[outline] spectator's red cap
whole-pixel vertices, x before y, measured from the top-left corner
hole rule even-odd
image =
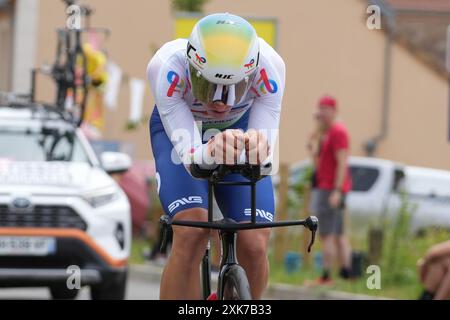
[[[335,98],[329,95],[323,95],[325,96],[321,97],[318,103],[318,107],[325,106],[325,107],[329,107],[335,109],[337,108],[337,102]]]

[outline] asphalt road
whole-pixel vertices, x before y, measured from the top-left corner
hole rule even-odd
[[[136,300],[155,300],[159,299],[159,281],[154,277],[145,277],[131,270],[128,283],[127,294],[127,299]],[[49,291],[45,288],[34,288],[6,289],[0,288],[0,299],[3,300],[7,299],[20,300],[43,300],[51,298]],[[79,300],[86,300],[90,299],[89,288],[83,288],[78,297]]]
[[[161,266],[149,265],[131,266],[129,277],[127,292],[127,299],[136,300],[155,300],[159,299],[159,289],[160,277],[162,270]],[[270,284],[262,298],[271,300],[278,299],[308,300],[314,299],[337,299],[341,300],[376,299],[375,297],[334,291],[320,290],[314,290],[309,288],[283,284]],[[18,300],[43,300],[51,298],[49,292],[46,288],[35,288],[5,289],[0,288],[0,300],[5,300],[9,299]],[[83,288],[77,298],[83,300],[90,299],[89,288]],[[217,273],[212,274],[213,288],[216,288],[216,283]]]
[[[130,271],[127,290],[127,299],[134,300],[155,300],[159,299],[159,291],[160,275],[162,270],[160,267],[152,266],[141,266],[139,267],[132,267]],[[51,298],[48,288],[13,288],[9,289],[0,288],[0,300],[42,300],[51,299]],[[90,298],[89,288],[85,287],[80,292],[77,298],[79,300],[89,300]],[[217,277],[217,274],[213,274],[213,279]]]

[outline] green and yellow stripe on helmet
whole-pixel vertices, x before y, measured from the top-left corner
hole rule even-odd
[[[206,60],[211,67],[223,67],[238,68],[243,66],[253,43],[252,42],[255,38],[256,33],[252,25],[245,20],[237,16],[225,14],[223,19],[219,19],[214,15],[202,19],[198,25],[199,36],[206,56]]]

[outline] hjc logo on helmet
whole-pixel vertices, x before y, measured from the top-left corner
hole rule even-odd
[[[231,80],[233,77],[233,75],[229,75],[219,74],[219,73],[215,75],[216,78],[223,79]]]

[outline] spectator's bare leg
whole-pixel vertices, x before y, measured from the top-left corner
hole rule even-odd
[[[333,264],[333,263],[336,257],[336,236],[332,235],[325,235],[327,236],[322,236],[321,239],[323,246],[323,268],[325,272],[328,271],[329,273],[332,268]]]
[[[447,300],[450,294],[450,258],[446,258],[441,260],[440,260],[442,267],[445,271],[445,275],[444,276],[441,280],[440,282],[434,298],[436,300]]]
[[[350,242],[347,235],[344,234],[337,237],[337,242],[338,262],[340,267],[346,268],[350,270],[351,268],[351,247]]]
[[[437,261],[429,264],[424,279],[423,283],[426,291],[430,293],[436,293],[446,272],[444,265],[444,264],[439,261]]]

